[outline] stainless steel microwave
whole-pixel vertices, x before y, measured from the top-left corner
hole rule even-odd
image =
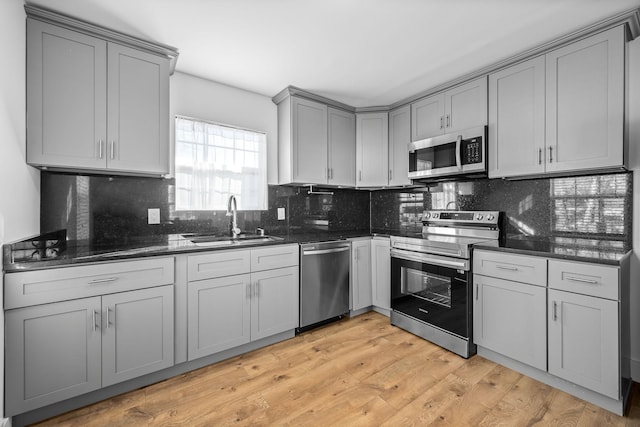
[[[409,159],[409,170],[408,177],[412,180],[423,180],[431,178],[478,176],[487,176],[487,125],[464,130],[456,133],[443,135],[408,143]]]

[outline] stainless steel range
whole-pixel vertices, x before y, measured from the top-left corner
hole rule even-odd
[[[498,244],[500,236],[500,213],[496,211],[425,211],[422,220],[423,224],[422,235],[417,237],[391,237],[391,323],[467,358],[476,352],[472,334],[472,286],[470,253],[472,244],[481,242]]]

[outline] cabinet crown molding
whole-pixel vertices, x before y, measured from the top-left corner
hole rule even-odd
[[[93,23],[87,22],[71,16],[60,13],[50,9],[28,5],[24,5],[27,17],[83,33],[137,49],[168,58],[170,74],[173,74],[179,53],[177,48],[159,43],[149,41],[136,37],[115,31]]]

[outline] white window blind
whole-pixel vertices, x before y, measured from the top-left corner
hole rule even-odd
[[[627,232],[625,213],[626,193],[630,182],[627,174],[607,175],[565,178],[556,178],[551,181],[551,190],[553,230],[559,232],[624,236]]]
[[[266,134],[177,116],[175,126],[175,169],[176,191],[176,210],[226,210],[229,196],[233,195],[237,198],[238,210],[267,210]]]

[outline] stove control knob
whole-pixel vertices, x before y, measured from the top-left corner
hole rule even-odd
[[[428,211],[426,214],[425,212],[424,218],[428,219],[432,216],[431,215]]]
[[[438,217],[438,213],[433,213],[432,217],[435,219],[439,218]]]
[[[495,216],[491,214],[490,214],[487,216],[487,220],[491,221],[495,219]]]
[[[483,215],[482,214],[478,214],[476,217],[477,220],[480,221],[483,219]]]

